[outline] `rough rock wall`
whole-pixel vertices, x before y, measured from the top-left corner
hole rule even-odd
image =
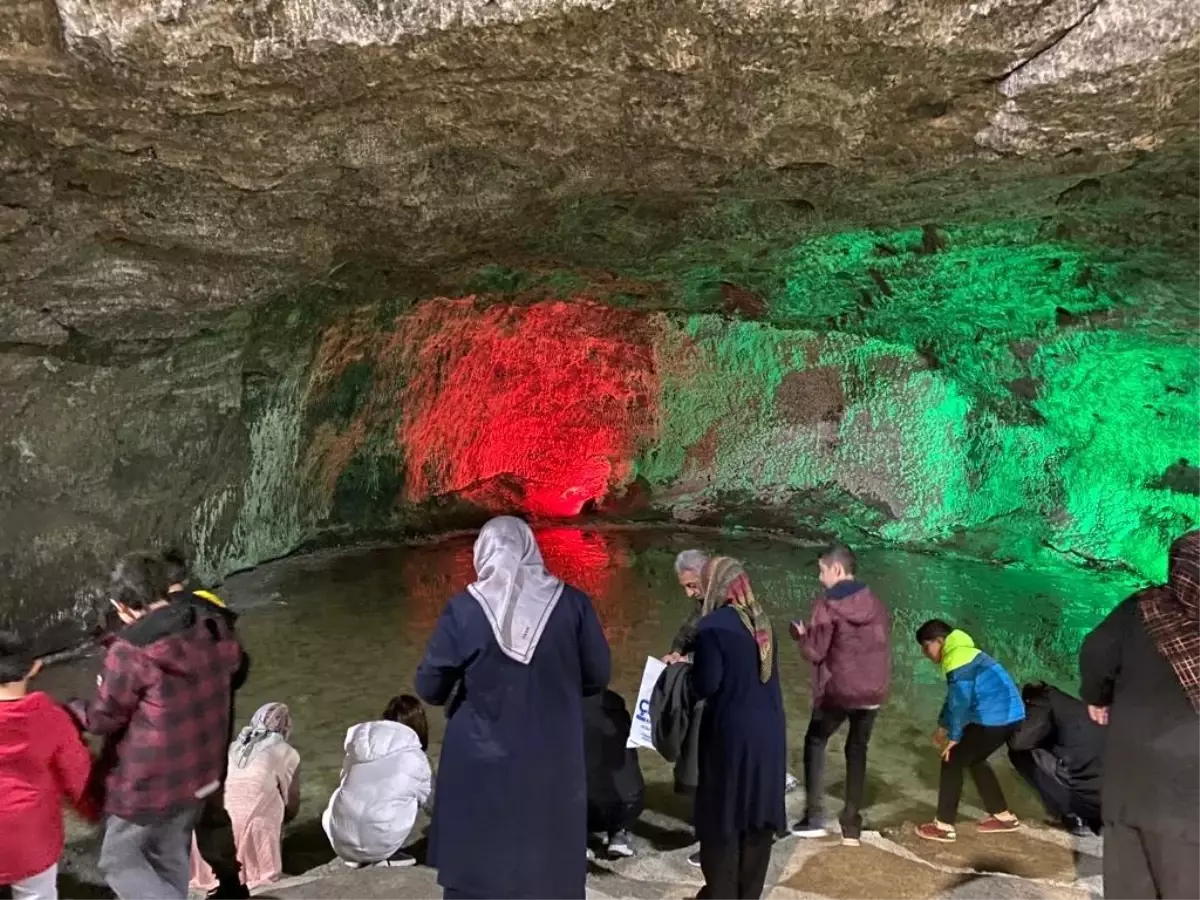
[[[238,417],[243,403],[241,344],[234,336],[204,337],[166,348],[95,347],[62,356],[5,354],[0,365],[0,420],[5,440],[0,455],[0,577],[0,615],[47,627],[61,622],[73,634],[95,597],[87,587],[88,578],[106,569],[117,546],[135,546],[185,532],[191,512],[228,478],[240,479],[246,461]]]
[[[233,309],[325,275],[334,266],[372,260],[398,284],[457,264],[523,255],[612,269],[631,247],[644,257],[668,250],[701,225],[722,243],[751,237],[731,224],[749,224],[764,238],[862,225],[1053,213],[1058,196],[1086,178],[1125,186],[1118,197],[1096,184],[1120,239],[1136,232],[1167,240],[1184,239],[1168,193],[1123,175],[1152,152],[1194,164],[1200,28],[1195,4],[1170,0],[939,0],[662,2],[658,0],[435,0],[403,3],[350,0],[9,0],[0,14],[0,340],[59,347],[75,331],[99,337],[178,337],[212,325]]]
[[[324,333],[312,395],[318,423],[305,466],[320,473],[322,503],[337,519],[386,521],[395,507],[464,502],[484,510],[520,509],[538,515],[607,514],[763,526],[930,546],[947,545],[999,559],[1061,559],[1127,566],[1147,576],[1161,574],[1165,544],[1194,521],[1200,508],[1200,359],[1187,319],[1196,310],[1191,283],[1147,282],[1126,264],[1038,234],[1035,226],[996,227],[849,232],[802,242],[787,256],[774,293],[761,295],[729,285],[723,315],[706,311],[634,312],[636,283],[608,285],[606,302],[538,300],[529,285],[540,279],[550,292],[565,274],[492,272],[492,280],[527,290],[498,305],[496,296],[427,301],[382,327],[375,311],[358,312]],[[1135,309],[1142,327],[1126,326]]]
[[[418,3],[293,0],[15,0],[0,5],[0,552],[0,614],[38,627],[75,621],[92,596],[82,586],[118,548],[184,538],[208,577],[285,552],[314,538],[465,524],[494,506],[762,523],[960,545],[977,553],[1032,558],[1035,548],[1152,570],[1165,536],[1195,515],[1196,142],[1198,7],[1169,0],[988,0],[984,2],[482,0]],[[559,401],[550,431],[531,413],[540,398],[527,379],[545,377]],[[474,415],[499,412],[519,429],[455,428],[456,405]],[[520,355],[520,386],[487,366],[488,351]],[[478,449],[495,432],[510,441],[498,451]],[[505,391],[494,405],[471,384]]]
[[[989,233],[917,231],[851,234],[810,243],[797,256],[800,276],[840,325],[817,330],[795,320],[800,283],[774,298],[733,294],[733,312],[642,311],[619,304],[634,282],[561,300],[538,293],[425,300],[404,311],[373,305],[330,312],[318,298],[288,297],[251,315],[236,314],[218,330],[141,357],[118,346],[90,359],[27,358],[7,367],[4,495],[17,513],[3,519],[8,616],[39,629],[74,628],[94,597],[85,587],[118,550],[173,539],[189,548],[203,577],[214,578],[318,541],[465,527],[499,511],[768,527],[806,535],[959,550],[1003,561],[1069,560],[1127,567],[1148,576],[1160,575],[1166,543],[1200,517],[1199,369],[1194,336],[1149,335],[1112,326],[1121,277],[1055,243],[1019,243],[1003,248],[1009,287],[988,278],[1000,250]],[[857,307],[849,313],[823,278],[837,269]],[[535,276],[491,271],[485,277],[521,285]],[[963,272],[959,282],[940,282],[941,269]],[[982,290],[991,313],[972,316]],[[557,272],[546,279],[546,291],[569,279]],[[846,246],[865,256],[847,262]],[[923,306],[931,321],[913,324]]]

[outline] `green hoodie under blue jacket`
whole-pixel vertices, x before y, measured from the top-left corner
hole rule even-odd
[[[961,741],[964,727],[972,723],[985,726],[1001,726],[1017,723],[1024,719],[1025,711],[1020,692],[1010,675],[998,662],[978,649],[968,634],[956,629],[946,637],[943,645],[941,667],[948,684],[947,697],[939,717],[939,724],[946,729],[950,740]]]

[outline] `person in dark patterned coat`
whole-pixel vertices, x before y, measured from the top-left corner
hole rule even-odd
[[[1124,600],[1087,636],[1080,651],[1081,695],[1093,720],[1107,728],[1101,808],[1104,840],[1104,892],[1110,898],[1200,898],[1200,841],[1197,829],[1197,796],[1200,792],[1200,620],[1200,531],[1191,531],[1174,542],[1170,548],[1167,584],[1149,587]]]
[[[219,617],[201,616],[193,606],[168,601],[169,579],[164,561],[158,554],[138,553],[121,558],[113,574],[111,601],[125,626],[109,644],[93,701],[74,701],[68,706],[84,730],[110,739],[103,775],[105,830],[99,865],[119,898],[154,898],[164,900],[187,898],[192,830],[205,798],[219,788],[226,757],[231,681],[241,662],[241,650],[229,626]]]

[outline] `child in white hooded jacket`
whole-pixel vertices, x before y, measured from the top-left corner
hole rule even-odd
[[[432,792],[432,775],[426,752],[428,745],[428,727],[422,703],[410,694],[391,699],[381,720],[357,724],[348,730],[345,741],[346,754],[339,784],[322,816],[322,826],[336,854],[349,866],[360,867],[375,865],[408,866],[415,864],[415,859],[402,850],[414,826],[419,808],[429,808]]]

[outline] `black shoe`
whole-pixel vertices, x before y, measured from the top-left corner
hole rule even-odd
[[[1061,827],[1074,837],[1089,837],[1093,835],[1093,830],[1077,815],[1070,814],[1063,817],[1061,821]]]
[[[239,881],[237,882],[220,882],[216,888],[207,894],[208,900],[249,900],[251,895],[247,887]]]

